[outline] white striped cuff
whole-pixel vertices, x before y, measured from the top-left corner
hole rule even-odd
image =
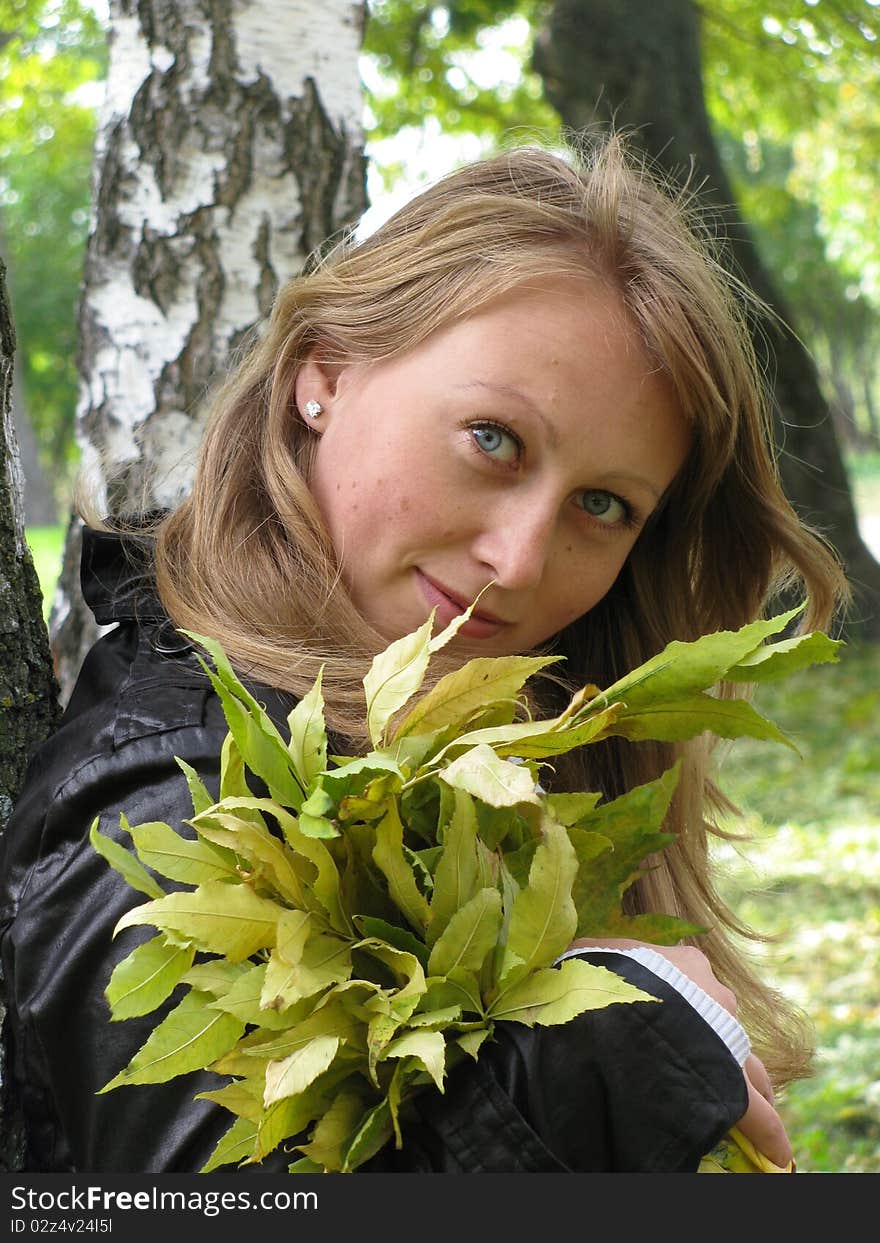
[[[622,954],[639,962],[672,987],[690,1004],[726,1045],[739,1065],[743,1066],[751,1051],[749,1036],[738,1020],[664,956],[646,947],[622,948],[596,946],[570,950],[559,957],[558,962],[570,957],[597,952]]]

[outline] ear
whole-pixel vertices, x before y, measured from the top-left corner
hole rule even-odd
[[[312,428],[320,424],[320,416],[316,419],[311,419],[305,415],[306,404],[311,401],[317,401],[325,412],[330,409],[336,390],[336,376],[332,370],[319,363],[313,353],[303,363],[296,377],[294,394],[297,410],[301,418]]]

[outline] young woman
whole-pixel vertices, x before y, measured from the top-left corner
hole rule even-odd
[[[759,616],[782,585],[808,596],[804,627],[826,626],[846,590],[837,561],[822,541],[800,523],[779,486],[742,292],[725,276],[681,201],[665,194],[612,136],[569,160],[526,147],[459,170],[419,196],[364,242],[346,241],[281,291],[266,331],[215,402],[192,492],[176,511],[122,532],[120,523],[94,523],[85,538],[82,586],[100,624],[118,623],[88,657],[60,728],[37,756],[2,845],[2,955],[8,990],[11,1073],[27,1112],[30,1169],[180,1171],[199,1169],[230,1122],[226,1112],[193,1097],[215,1079],[204,1075],[95,1095],[142,1043],[154,1019],[110,1025],[103,988],[134,939],[111,940],[112,927],[137,898],[88,845],[88,827],[99,814],[103,833],[118,833],[118,819],[183,821],[192,809],[176,755],[215,787],[225,720],[181,628],[215,637],[279,723],[322,668],[328,723],[347,748],[366,744],[361,681],[373,654],[435,613],[442,627],[482,592],[478,607],[433,672],[473,655],[561,652],[568,685],[547,678],[531,690],[535,706],[548,713],[585,681],[605,686],[673,640],[739,626]],[[553,789],[600,789],[610,799],[683,759],[683,776],[667,821],[677,840],[626,896],[632,910],[674,913],[709,929],[696,947],[572,946],[664,1000],[663,1006],[613,1006],[545,1030],[506,1024],[474,1065],[451,1074],[445,1093],[424,1094],[398,1151],[381,1152],[369,1168],[412,1170],[691,1170],[733,1123],[779,1165],[792,1156],[772,1092],[808,1070],[810,1044],[797,1012],[755,977],[730,935],[744,931],[714,893],[706,841],[722,799],[709,778],[707,748],[609,741],[561,759]],[[282,1171],[297,1154],[275,1150],[265,1165]]]

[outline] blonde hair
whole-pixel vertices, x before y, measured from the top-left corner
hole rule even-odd
[[[809,600],[803,627],[827,626],[847,591],[838,562],[821,538],[802,524],[781,490],[771,446],[768,403],[750,338],[749,299],[716,259],[710,233],[687,194],[667,191],[629,151],[621,134],[586,141],[566,158],[534,146],[513,149],[455,171],[415,198],[364,241],[348,236],[279,293],[266,331],[220,392],[205,434],[192,493],[156,531],[156,574],[159,594],[174,624],[218,638],[241,673],[299,696],[308,689],[322,664],[329,726],[356,746],[365,746],[362,677],[372,656],[385,645],[350,600],[308,482],[315,437],[295,410],[294,386],[301,363],[317,350],[325,363],[375,362],[404,353],[435,331],[531,279],[566,276],[599,278],[618,292],[649,353],[671,381],[694,438],[690,457],[605,600],[557,637],[569,685],[606,685],[671,641],[739,626],[762,614],[775,594],[800,590]],[[600,788],[608,798],[655,777],[682,757],[683,775],[667,821],[677,840],[627,893],[630,909],[672,912],[709,929],[699,942],[719,975],[738,995],[741,1017],[777,1085],[807,1073],[811,1052],[808,1032],[796,1009],[758,979],[736,941],[751,934],[722,903],[711,882],[707,839],[724,800],[709,779],[706,745],[631,744],[614,739],[559,761],[554,788]],[[566,690],[550,682],[536,689],[537,702],[553,708]]]

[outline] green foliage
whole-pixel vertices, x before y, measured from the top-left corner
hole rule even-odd
[[[846,646],[836,667],[796,673],[784,683],[761,685],[755,700],[797,742],[803,762],[790,752],[744,742],[725,757],[719,773],[725,790],[743,808],[749,839],[747,855],[738,843],[716,843],[712,853],[721,872],[722,895],[746,922],[767,932],[773,939],[761,949],[760,973],[805,1009],[814,1028],[817,1048],[816,1074],[789,1087],[779,1104],[802,1172],[880,1172],[880,1099],[877,1092],[877,1066],[880,1059],[880,858],[876,849],[880,818],[880,646]],[[742,833],[741,821],[728,826]]]
[[[44,620],[48,620],[55,588],[60,571],[65,533],[65,526],[60,525],[51,527],[29,527],[25,533],[34,561],[43,597],[43,612]]]
[[[23,370],[25,406],[37,434],[44,466],[59,482],[61,492],[74,457],[73,428],[77,394],[77,308],[89,220],[91,159],[96,125],[95,109],[86,90],[100,83],[106,71],[105,36],[92,8],[80,0],[5,0],[0,6],[0,240],[8,261],[10,294]]]
[[[702,7],[708,105],[716,124],[746,137],[756,159],[764,142],[792,149],[796,157],[789,184],[799,201],[817,206],[822,234],[830,244],[830,256],[877,305],[880,300],[880,217],[876,193],[877,127],[880,116],[880,63],[876,54],[880,27],[877,6],[868,0],[841,6],[830,0],[720,0]]]
[[[472,660],[417,700],[432,654],[451,640],[474,605],[432,639],[433,618],[377,655],[364,681],[365,711],[374,751],[319,767],[327,748],[319,681],[288,719],[290,737],[285,740],[235,675],[219,643],[194,635],[214,664],[203,663],[231,727],[221,755],[220,798],[215,804],[190,766],[180,763],[193,797],[192,839],[166,824],[123,825],[134,851],[91,829],[92,844],[148,901],[128,911],[115,930],[150,924],[159,934],[116,966],[106,991],[114,1019],[146,1013],[189,986],[130,1062],[104,1088],[159,1082],[204,1067],[231,1078],[210,1097],[236,1118],[204,1169],[258,1161],[287,1141],[304,1156],[290,1170],[352,1171],[392,1139],[398,1146],[413,1093],[444,1089],[446,1076],[462,1058],[475,1057],[498,1021],[556,1025],[598,1006],[657,1000],[579,958],[555,965],[577,934],[634,935],[668,944],[700,930],[668,915],[628,920],[621,899],[653,854],[671,839],[661,829],[678,777],[678,768],[608,804],[595,795],[548,796],[538,781],[547,759],[613,734],[682,739],[707,731],[785,741],[777,727],[752,709],[718,715],[718,707],[748,706],[712,693],[721,679],[774,680],[805,663],[835,661],[840,644],[821,635],[773,641],[801,610],[687,643],[676,642],[606,690],[584,686],[556,718],[521,720],[519,697],[528,678],[550,661],[512,657]],[[192,886],[164,895],[150,872]],[[262,778],[268,798],[250,794],[248,772]]]
[[[718,137],[721,154],[763,258],[785,296],[795,327],[819,363],[827,400],[855,422],[853,439],[877,437],[869,422],[869,403],[875,402],[877,342],[880,335],[880,199],[876,192],[880,107],[877,6],[865,1],[844,7],[825,0],[722,0],[701,6],[705,102]],[[421,134],[476,135],[483,149],[534,135],[551,143],[560,132],[559,118],[543,101],[540,81],[530,69],[533,44],[549,7],[547,0],[461,0],[445,3],[373,0],[365,41],[364,72],[374,162],[389,187],[405,170],[390,139],[406,126]],[[507,47],[506,60],[487,51]]]
[[[532,37],[529,23],[538,8],[532,0],[459,0],[455,4],[410,3],[405,0],[374,0],[370,5],[362,58],[369,135],[373,140],[397,136],[409,128],[419,132],[426,126],[443,135],[476,135],[488,146],[506,131],[537,130],[552,134],[558,129],[558,116],[544,100],[540,79],[526,67]],[[398,163],[376,163],[388,189],[403,169]],[[482,52],[491,45],[493,54],[489,70]]]

